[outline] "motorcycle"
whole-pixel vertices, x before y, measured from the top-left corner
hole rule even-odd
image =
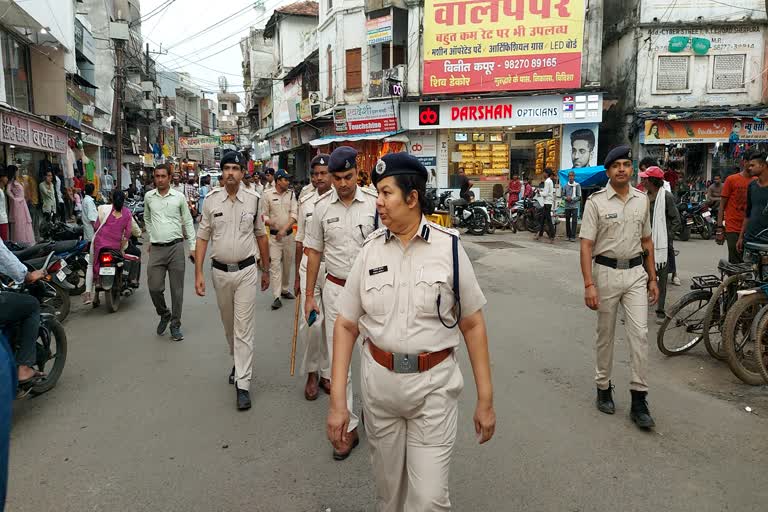
[[[501,197],[490,203],[485,203],[489,214],[489,223],[488,232],[493,233],[497,229],[510,229],[516,234],[517,230],[511,216],[510,211],[507,207],[505,198]]]
[[[126,253],[124,254],[119,250],[107,248],[102,248],[98,254],[99,262],[99,282],[95,289],[96,296],[92,306],[97,307],[99,303],[99,292],[104,292],[106,306],[110,313],[118,312],[122,296],[131,296],[139,284],[131,284],[130,273],[135,272],[140,262],[140,257]]]
[[[454,205],[454,216],[452,220],[454,227],[459,228],[466,228],[468,233],[475,235],[484,235],[488,228],[490,216],[484,202],[474,202],[463,205]]]
[[[56,317],[55,313],[45,300],[51,296],[51,289],[45,286],[45,279],[28,285],[15,283],[10,279],[3,277],[0,281],[0,290],[7,292],[20,293],[27,293],[37,299],[41,303],[40,316],[40,324],[36,346],[36,361],[33,369],[46,374],[44,378],[36,382],[27,388],[21,389],[16,398],[24,397],[28,394],[37,395],[44,393],[54,388],[62,373],[66,361],[67,349],[67,340],[66,333],[61,323]],[[19,351],[18,334],[19,326],[9,329],[5,329],[3,333],[7,339],[14,354]],[[50,267],[53,254],[52,252],[43,266]]]
[[[82,238],[83,234],[83,230],[82,226],[71,226],[65,223],[57,221],[52,221],[54,222],[44,223],[40,229],[40,234],[44,240],[62,241],[73,240],[78,240]]]
[[[66,260],[66,281],[73,286],[69,291],[69,295],[81,295],[85,290],[85,275],[88,264],[89,241],[81,240],[54,241],[46,242],[27,247],[23,247],[13,242],[6,242],[6,245],[19,260],[33,260],[44,256],[53,251],[56,258]]]
[[[682,230],[678,236],[681,241],[688,241],[692,232],[700,235],[702,239],[707,240],[711,239],[715,232],[715,220],[710,209],[705,203],[695,204],[683,199],[677,206],[681,216]]]
[[[523,231],[527,230],[531,232],[537,232],[539,221],[539,211],[535,202],[529,198],[523,198],[516,203],[513,208],[517,213],[518,215],[516,219],[516,227],[518,231]]]
[[[144,204],[143,200],[137,199],[127,201],[125,205],[131,212],[131,213],[141,229],[143,230],[145,229],[144,216]]]

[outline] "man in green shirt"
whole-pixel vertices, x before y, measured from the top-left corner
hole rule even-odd
[[[190,260],[194,263],[195,233],[192,219],[185,196],[170,188],[170,172],[167,165],[161,164],[154,169],[154,180],[156,188],[146,194],[144,216],[146,229],[150,239],[149,262],[147,271],[149,293],[160,319],[157,329],[157,335],[163,335],[170,322],[171,338],[175,341],[183,341],[183,334],[181,330],[181,317],[183,301],[185,262],[184,250],[182,242],[186,239],[190,250]],[[164,296],[166,272],[169,276],[172,308],[169,312]]]

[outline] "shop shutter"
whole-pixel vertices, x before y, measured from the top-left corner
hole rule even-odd
[[[355,49],[350,49],[346,50],[346,90],[358,90],[362,88],[361,61],[361,51],[360,47]]]
[[[714,90],[725,90],[744,89],[745,85],[744,79],[746,54],[734,54],[732,55],[713,55],[713,68],[712,84],[711,88]]]
[[[657,64],[656,91],[683,91],[689,89],[689,68],[691,61],[690,56],[659,56]]]

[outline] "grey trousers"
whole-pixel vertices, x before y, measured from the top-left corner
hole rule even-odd
[[[170,246],[165,247],[151,246],[147,271],[149,292],[158,315],[162,317],[171,316],[171,327],[180,327],[183,302],[185,264],[184,241]],[[164,296],[166,273],[168,273],[170,282],[172,311],[168,310]]]
[[[656,307],[656,311],[657,315],[665,315],[665,306],[668,284],[669,266],[666,264],[662,266],[658,266],[656,271],[659,291],[659,298]]]

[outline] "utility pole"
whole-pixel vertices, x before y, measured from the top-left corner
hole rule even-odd
[[[123,105],[124,83],[125,78],[124,71],[124,41],[120,40],[115,40],[116,50],[115,91],[115,100],[117,115],[115,132],[116,134],[116,157],[117,189],[122,191],[122,175],[123,153]]]

